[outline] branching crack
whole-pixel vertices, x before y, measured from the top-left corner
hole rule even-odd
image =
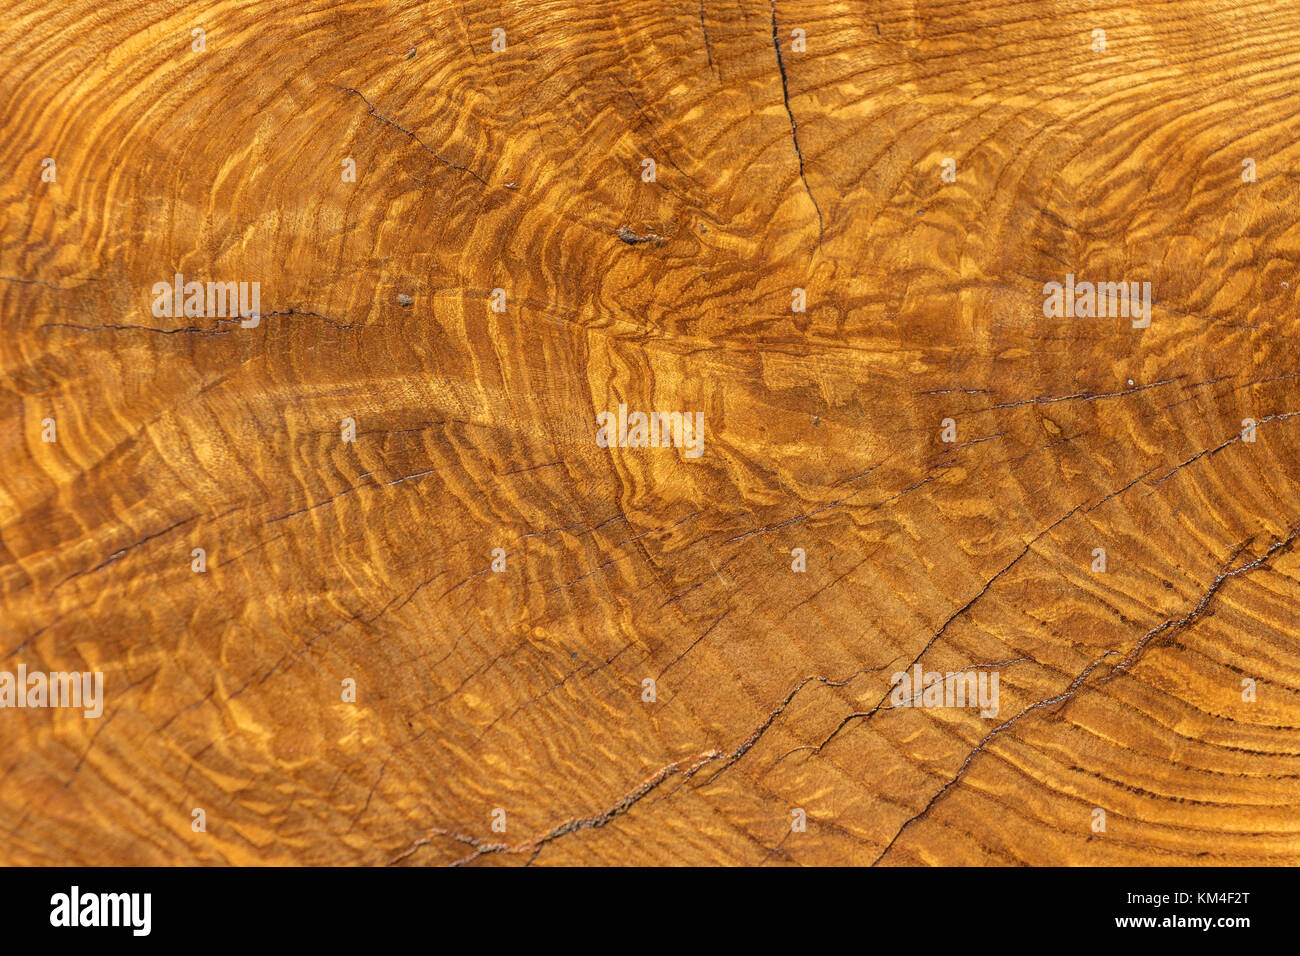
[[[995,583],[1019,563],[1032,549],[1038,541],[1080,510],[1082,505],[1077,506],[1037,533],[1011,561],[986,581],[982,588],[963,605],[950,615],[906,667],[899,670],[911,670],[938,641],[952,624],[960,617],[966,613],[992,588]],[[875,705],[867,711],[857,712],[847,715],[833,731],[814,749],[814,753],[819,753],[837,737],[842,730],[855,720],[868,720],[876,714],[888,700],[892,691],[890,687]]]
[[[485,855],[501,853],[512,854],[530,853],[529,864],[533,862],[548,843],[570,833],[603,827],[626,812],[672,777],[680,775],[686,783],[701,770],[719,760],[725,762],[705,783],[711,783],[752,749],[803,688],[814,682],[830,687],[842,687],[862,675],[882,668],[864,668],[839,681],[818,675],[811,675],[800,680],[747,738],[730,751],[711,749],[669,764],[658,771],[608,809],[586,817],[570,819],[554,827],[542,835],[521,843],[487,842],[446,829],[434,828],[426,836],[415,841],[405,850],[388,862],[390,866],[401,862],[438,837],[451,838],[474,848],[474,852],[453,862],[451,866],[463,866]]]
[[[1291,550],[1300,536],[1300,524],[1290,528],[1284,537],[1272,543],[1262,555],[1236,568],[1231,568],[1250,542],[1238,546],[1193,609],[1181,618],[1168,620],[1147,632],[1118,664],[1091,685],[1101,685],[1128,671],[1154,639],[1163,634],[1176,632],[1190,627],[1205,615],[1212,601],[1228,580],[1264,566],[1276,555]],[[927,815],[934,806],[961,781],[976,758],[994,738],[1007,730],[1032,711],[1064,702],[1074,697],[1083,687],[1088,678],[1106,659],[1120,652],[1108,650],[1084,669],[1063,692],[1029,705],[985,735],[963,761],[955,774],[930,798],[922,809],[903,823],[876,859],[874,865],[884,858],[909,826]]]
[[[1062,693],[1027,706],[1015,715],[989,732],[967,756],[954,776],[947,781],[930,799],[920,811],[903,823],[873,863],[877,864],[889,852],[905,830],[914,822],[924,817],[941,798],[958,784],[978,755],[983,752],[989,742],[1015,724],[1030,712],[1065,701],[1075,694],[1090,674],[1115,651],[1108,651],[1087,666]]]
[[[474,848],[474,852],[453,862],[451,866],[463,866],[485,855],[498,853],[515,854],[530,852],[530,864],[547,844],[570,833],[603,827],[628,811],[646,796],[676,774],[680,773],[689,778],[702,766],[720,756],[717,751],[707,751],[692,758],[687,758],[668,765],[657,772],[606,810],[586,817],[570,819],[554,827],[545,834],[520,844],[496,843],[483,842],[471,837],[440,828],[431,830],[429,835],[417,841],[389,862],[390,866],[401,862],[437,837],[449,837]],[[688,761],[693,761],[683,770]]]
[[[777,64],[781,79],[784,105],[789,118],[793,145],[798,158],[799,174],[808,196],[816,211],[818,220],[818,244],[822,240],[824,232],[823,215],[806,177],[804,157],[798,139],[797,123],[790,104],[788,80],[780,44],[775,0],[770,0],[772,19],[772,38],[775,51]]]

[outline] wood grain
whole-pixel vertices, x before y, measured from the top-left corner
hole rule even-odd
[[[1300,363],[1295,346],[1300,250],[1300,7],[1285,0],[1122,2],[850,0],[215,3],[12,0],[0,14],[0,462],[0,668],[105,673],[103,717],[60,709],[0,709],[0,862],[11,864],[1300,864],[1300,586]],[[891,675],[919,662],[927,671],[998,670],[1001,713],[890,706]],[[704,453],[598,446],[595,416],[619,407],[704,412]],[[1112,317],[1045,318],[1043,285],[1067,276],[1153,284],[1151,327]],[[261,321],[153,316],[151,286],[173,278],[260,282]]]

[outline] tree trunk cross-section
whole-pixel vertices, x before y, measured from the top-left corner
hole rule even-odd
[[[8,0],[0,20],[0,704],[0,862],[11,864],[1300,864],[1300,354],[1300,177],[1300,5],[1289,0],[1136,2],[853,0],[181,3]],[[103,674],[102,713],[33,703],[20,674]],[[993,707],[929,697],[929,673],[997,693]],[[1091,294],[1092,283],[1123,283],[1132,301]],[[638,448],[643,412],[655,416],[657,445]]]

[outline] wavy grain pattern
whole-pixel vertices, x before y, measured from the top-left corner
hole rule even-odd
[[[104,716],[60,710],[0,709],[0,862],[12,864],[1300,864],[1300,587],[1300,362],[1295,345],[1300,251],[1300,6],[1285,0],[1136,2],[845,0],[217,3],[9,0],[0,18],[0,669],[104,672]],[[598,446],[595,415],[622,405],[705,413],[704,454]],[[1152,321],[1043,317],[1043,284],[1071,275],[1153,284]],[[891,706],[890,675],[919,663],[927,671],[998,670],[1001,713]],[[151,287],[173,278],[260,282],[260,320],[153,315]]]

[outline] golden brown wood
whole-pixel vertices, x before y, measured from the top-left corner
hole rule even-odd
[[[104,672],[103,717],[61,709],[0,709],[3,863],[948,864],[1298,863],[1300,424],[1297,351],[1300,6],[1285,0],[1142,3],[847,2],[265,3],[12,2],[0,14],[0,321],[0,594],[5,670]],[[1000,673],[1000,713],[890,706],[891,675],[915,664],[943,673],[977,666]],[[595,416],[619,407],[704,412],[704,453],[597,446]],[[1152,320],[1043,316],[1044,283],[1081,279],[1152,283]],[[153,315],[153,284],[195,280],[260,282],[260,320]]]

